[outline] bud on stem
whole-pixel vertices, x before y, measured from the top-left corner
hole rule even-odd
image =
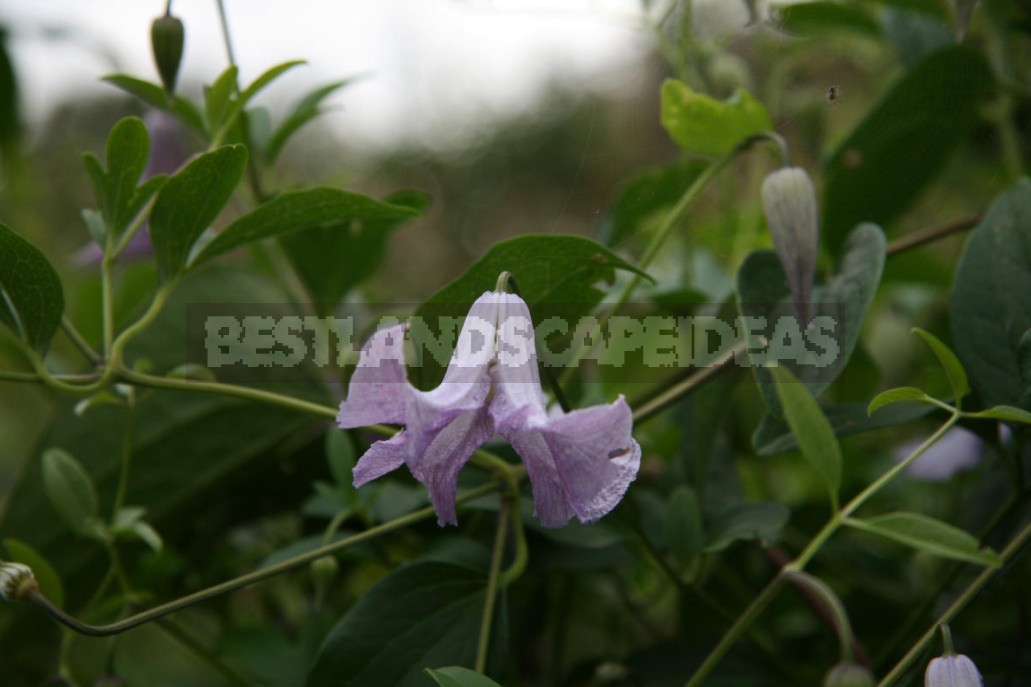
[[[179,69],[183,53],[184,37],[184,27],[183,22],[169,13],[154,20],[151,27],[152,53],[166,93],[170,96],[174,93]]]
[[[24,564],[12,562],[0,561],[0,598],[13,602],[20,601],[29,593],[39,588],[31,568]]]

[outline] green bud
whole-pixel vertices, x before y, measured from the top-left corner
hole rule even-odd
[[[164,87],[169,96],[174,93],[178,72],[182,57],[184,41],[184,26],[181,20],[169,14],[167,14],[154,20],[151,27],[152,52]]]
[[[27,565],[20,563],[0,561],[0,598],[9,601],[20,601],[27,593],[39,588],[32,571]]]
[[[331,556],[326,556],[317,559],[311,563],[311,573],[317,589],[321,591],[325,589],[335,578],[339,570],[339,565],[335,557]]]
[[[831,669],[826,675],[823,682],[823,687],[874,687],[876,681],[868,669],[858,664],[848,661],[843,661]]]

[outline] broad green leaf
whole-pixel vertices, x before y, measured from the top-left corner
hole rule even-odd
[[[783,29],[789,33],[801,36],[817,36],[833,31],[838,31],[857,34],[875,38],[881,35],[880,28],[875,18],[861,6],[836,2],[817,1],[790,5],[780,7],[777,16]]]
[[[781,531],[789,518],[790,512],[783,504],[768,502],[746,503],[733,507],[710,520],[706,529],[710,534],[705,551],[711,553],[723,550],[737,541],[759,541],[766,545],[772,544],[779,540]]]
[[[956,272],[949,308],[951,334],[956,352],[982,402],[988,406],[1006,405],[1019,406],[1023,404],[1024,388],[1021,371],[1021,340],[1031,328],[1031,180],[1024,178],[996,199],[979,225],[972,232]]]
[[[44,556],[23,541],[13,538],[5,538],[2,543],[9,560],[25,564],[31,568],[43,594],[47,596],[58,608],[64,607],[64,593],[60,578],[56,571]]]
[[[707,165],[696,161],[688,161],[652,168],[637,176],[623,186],[616,201],[599,229],[599,236],[606,245],[617,246],[638,233],[646,221],[674,205]]]
[[[138,98],[154,108],[170,112],[196,133],[205,137],[207,133],[204,123],[203,116],[194,104],[178,95],[172,97],[171,102],[162,86],[123,74],[105,76],[103,80]]]
[[[849,231],[859,222],[887,223],[908,208],[925,186],[943,169],[952,152],[966,136],[977,121],[980,108],[994,92],[994,83],[990,68],[979,53],[964,47],[950,47],[927,57],[906,74],[833,153],[827,166],[822,236],[833,253],[841,247]]]
[[[138,117],[126,117],[119,121],[112,129],[108,138],[106,148],[106,162],[105,189],[95,189],[101,212],[107,220],[109,229],[119,236],[133,217],[127,216],[135,194],[137,184],[145,169],[149,158],[150,142],[146,127]]]
[[[946,7],[945,0],[875,0],[878,4],[927,15],[942,20],[947,20],[951,14],[950,10]]]
[[[914,327],[911,331],[921,337],[931,349],[937,358],[947,377],[953,396],[958,407],[962,398],[969,390],[968,378],[962,365],[952,350],[932,334],[920,328]]]
[[[130,632],[118,635],[115,640],[109,671],[115,673],[127,685],[145,685],[149,687],[181,687],[187,685],[202,687],[229,687],[241,683],[227,680],[223,672],[223,667],[173,635],[159,623],[148,623]],[[187,636],[199,646],[214,647],[218,641],[218,621],[208,613],[194,608],[177,614],[173,622],[181,634]]]
[[[0,31],[0,158],[8,174],[14,176],[22,152],[21,146],[24,128],[20,111],[21,101],[20,97],[18,79],[8,48],[11,38],[7,31]]]
[[[921,389],[914,387],[899,387],[884,391],[877,395],[870,403],[867,409],[867,414],[872,415],[881,408],[895,403],[904,402],[916,402],[929,403],[932,399]]]
[[[206,126],[213,139],[226,126],[233,93],[237,86],[238,70],[236,66],[230,66],[218,76],[212,84],[205,89],[204,97]]]
[[[1031,412],[1020,408],[1004,405],[1000,405],[981,411],[973,413],[968,413],[966,417],[994,419],[1004,421],[1031,424]]]
[[[425,210],[430,198],[420,191],[399,191],[388,196],[384,202],[396,208],[409,208],[414,213],[364,219],[341,215],[339,221],[310,226],[282,237],[280,241],[284,251],[319,311],[323,313],[332,312],[343,296],[374,273],[385,256],[391,231]]]
[[[778,399],[764,365],[769,362],[777,362],[785,366],[804,384],[813,397],[817,397],[841,374],[852,355],[859,338],[865,318],[878,286],[885,261],[886,242],[880,227],[862,223],[851,233],[844,247],[836,273],[830,281],[814,287],[811,298],[812,323],[803,332],[794,316],[784,272],[776,255],[771,251],[756,251],[748,256],[738,271],[738,305],[742,318],[757,318],[772,328],[772,335],[765,340],[749,328],[748,354],[762,393],[773,414],[779,415]]]
[[[414,687],[427,684],[423,668],[436,665],[472,665],[475,657],[477,635],[484,605],[486,580],[482,574],[452,564],[428,562],[409,565],[396,570],[383,577],[350,608],[327,636],[315,660],[306,682],[307,687],[345,687],[351,685],[390,685],[398,687]],[[496,614],[496,626],[491,636],[495,646],[503,646],[505,633],[503,607]]]
[[[820,476],[829,492],[832,504],[836,508],[841,479],[842,459],[839,444],[831,426],[816,401],[805,387],[783,366],[768,369],[774,381],[784,417],[796,438],[800,452]]]
[[[85,536],[96,537],[103,531],[98,528],[98,505],[96,491],[92,480],[78,461],[62,448],[51,448],[42,455],[42,476],[47,495],[52,505],[72,530]]]
[[[336,487],[340,492],[344,502],[348,505],[354,505],[356,498],[356,491],[353,485],[353,471],[357,458],[350,434],[344,431],[339,431],[334,428],[327,432],[325,444],[327,462]]]
[[[666,505],[665,522],[665,535],[667,547],[682,564],[688,564],[703,548],[704,536],[701,510],[697,496],[691,487],[684,485],[675,489],[670,496]]]
[[[474,671],[463,667],[454,666],[436,669],[426,668],[425,672],[441,687],[501,687],[498,683]]]
[[[1002,561],[997,553],[988,548],[981,548],[977,539],[966,531],[922,514],[905,512],[896,512],[870,518],[847,518],[844,523],[853,528],[872,533],[903,544],[946,558],[969,562],[990,567],[1001,567]]]
[[[174,278],[184,270],[192,246],[213,221],[229,200],[241,179],[247,162],[247,151],[243,145],[228,145],[198,156],[169,179],[159,193],[149,218],[151,237],[157,262],[159,276],[164,282]]]
[[[420,213],[414,208],[377,201],[368,197],[334,188],[322,187],[286,192],[234,221],[198,252],[191,262],[191,268],[246,243],[301,230],[322,227],[345,227],[347,221],[356,219],[369,220],[395,219],[416,216]]]
[[[61,321],[64,309],[64,297],[60,279],[43,254],[28,242],[0,222],[0,322],[12,329],[21,339],[40,354],[45,353]]]
[[[271,134],[264,147],[264,152],[266,159],[269,163],[273,163],[289,139],[303,126],[323,112],[320,106],[323,100],[338,90],[354,82],[357,77],[353,77],[328,84],[312,91],[299,102],[292,111]]]
[[[706,95],[694,92],[686,83],[670,79],[663,84],[661,94],[661,123],[673,140],[685,151],[708,156],[718,157],[730,152],[740,143],[750,137],[773,129],[772,122],[764,106],[745,90],[739,88],[728,100],[720,101]]]
[[[936,410],[934,406],[927,404],[905,403],[885,407],[869,417],[867,404],[853,404],[838,406],[825,406],[823,410],[836,435],[840,437],[909,423],[926,416]],[[783,420],[768,414],[762,420],[753,437],[753,446],[760,455],[771,455],[796,449],[798,445],[794,435]]]

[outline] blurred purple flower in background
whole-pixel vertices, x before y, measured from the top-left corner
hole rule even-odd
[[[917,479],[929,481],[944,481],[949,479],[956,473],[973,467],[979,462],[983,447],[983,442],[976,434],[959,427],[953,427],[936,443],[906,468],[905,473]],[[894,452],[895,461],[900,461],[911,454],[925,439],[916,439],[897,446]]]
[[[150,153],[147,166],[139,182],[144,181],[158,174],[173,174],[187,158],[183,126],[172,114],[158,110],[151,110],[142,118],[150,137]],[[146,223],[130,240],[125,249],[118,258],[118,262],[134,262],[152,257],[153,251]],[[73,264],[81,267],[98,265],[103,257],[103,249],[94,241],[75,252],[72,258]]]
[[[403,424],[406,428],[390,439],[374,443],[354,467],[354,486],[360,486],[405,464],[427,488],[441,524],[457,524],[455,508],[458,472],[478,447],[498,433],[507,439],[523,460],[530,480],[538,518],[547,527],[562,527],[574,514],[582,523],[594,522],[617,505],[639,469],[641,449],[632,436],[631,410],[621,395],[613,404],[594,406],[566,413],[548,414],[539,378],[532,321],[526,302],[512,293],[486,292],[473,304],[467,316],[442,383],[433,390],[422,392],[407,382],[403,351],[405,324],[379,330],[367,341],[337,419],[344,430],[379,423]]]

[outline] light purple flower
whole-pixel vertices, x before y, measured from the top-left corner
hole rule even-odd
[[[814,189],[811,181],[804,169],[792,167],[779,169],[769,174],[764,181],[761,189],[762,203],[777,255],[788,281],[795,309],[802,321],[803,326],[808,324],[810,312],[810,298],[815,271],[818,247],[817,209]]]
[[[930,661],[925,674],[925,687],[982,687],[983,683],[982,678],[974,662],[966,656],[961,654],[947,654]]]
[[[405,324],[378,330],[365,345],[337,419],[344,430],[378,423],[402,424],[405,428],[391,439],[375,442],[361,458],[353,471],[356,488],[407,463],[411,473],[427,487],[440,524],[456,524],[455,502],[458,472],[476,449],[498,433],[508,440],[523,460],[531,483],[538,518],[546,527],[561,527],[574,515],[585,524],[601,518],[618,503],[637,474],[641,450],[632,437],[631,411],[622,396],[610,405],[600,405],[549,416],[539,379],[532,321],[526,303],[515,294],[487,292],[475,301],[467,316],[442,383],[431,391],[420,391],[407,382],[403,354]]]
[[[980,461],[983,446],[983,442],[976,434],[960,427],[953,427],[937,442],[930,447],[905,469],[906,474],[916,479],[932,482],[949,480],[956,473],[973,467]],[[900,461],[912,453],[924,440],[917,439],[905,443],[897,447],[894,452],[896,461]]]

